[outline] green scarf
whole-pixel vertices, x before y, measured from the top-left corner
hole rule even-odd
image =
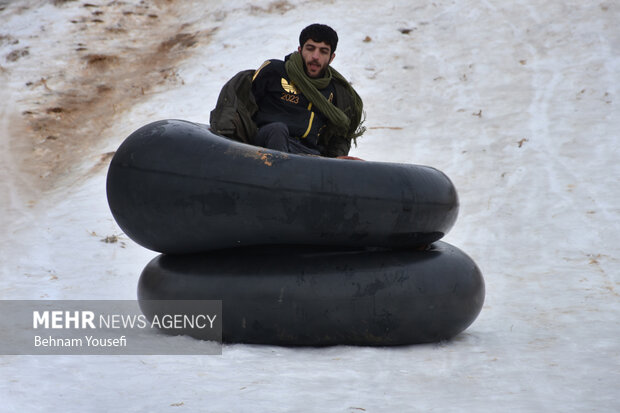
[[[289,77],[292,82],[300,91],[316,108],[328,118],[335,132],[349,138],[354,139],[364,134],[365,128],[361,126],[361,121],[363,110],[363,103],[360,97],[350,84],[343,76],[330,66],[328,66],[323,78],[312,78],[308,77],[304,69],[304,65],[302,57],[299,52],[294,52],[289,57],[285,64],[285,68]],[[344,111],[327,100],[327,99],[319,90],[326,88],[333,79],[338,81],[346,88],[353,99],[349,107],[343,107]]]

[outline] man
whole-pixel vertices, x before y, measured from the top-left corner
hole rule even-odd
[[[338,39],[336,32],[327,25],[314,24],[303,29],[300,35],[298,51],[281,60],[268,60],[257,70],[240,72],[223,87],[216,109],[211,113],[211,127],[216,132],[255,145],[285,152],[318,155],[330,157],[346,156],[353,141],[366,130],[361,125],[363,109],[362,100],[346,79],[329,65],[334,60]]]

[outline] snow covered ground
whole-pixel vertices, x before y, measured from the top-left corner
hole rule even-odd
[[[341,38],[333,65],[352,81],[365,102],[368,131],[351,154],[367,159],[432,165],[448,174],[458,188],[462,207],[457,224],[445,240],[463,249],[477,262],[485,276],[487,295],[480,317],[467,331],[447,343],[393,348],[334,347],[319,349],[294,349],[265,346],[225,345],[221,356],[0,356],[0,411],[142,411],[275,412],[514,411],[611,412],[620,411],[620,246],[620,3],[613,1],[586,2],[574,0],[449,1],[389,0],[383,2],[322,0],[110,1],[0,1],[0,138],[2,142],[0,177],[0,299],[135,299],[138,275],[154,254],[123,236],[111,217],[105,198],[105,173],[110,154],[130,132],[153,120],[173,117],[206,123],[222,83],[239,70],[258,67],[265,59],[282,57],[297,47],[298,32],[307,24],[321,22],[333,25]]]

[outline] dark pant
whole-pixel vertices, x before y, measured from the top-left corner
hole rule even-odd
[[[254,138],[254,145],[289,153],[300,154],[305,154],[320,155],[319,151],[308,147],[302,144],[297,138],[291,137],[289,135],[288,127],[283,122],[276,122],[267,124],[259,128],[258,132]]]

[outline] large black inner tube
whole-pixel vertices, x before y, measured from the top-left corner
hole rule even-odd
[[[288,154],[231,141],[210,132],[208,126],[179,120],[163,120],[146,125],[130,135],[118,149],[111,162],[107,177],[107,197],[112,214],[123,231],[132,239],[146,248],[165,253],[190,253],[223,248],[267,244],[366,246],[397,248],[427,245],[443,237],[453,226],[458,214],[458,200],[456,190],[447,176],[432,167],[402,164],[345,160]]]
[[[152,260],[143,271],[138,286],[138,295],[143,312],[148,316],[156,313],[156,309],[148,307],[149,300],[222,300],[223,314],[223,338],[224,342],[304,346],[318,346],[342,344],[357,345],[398,345],[434,342],[450,338],[464,330],[476,319],[483,305],[485,293],[484,280],[477,265],[459,249],[444,242],[437,242],[428,250],[405,250],[309,248],[283,246],[242,248],[191,255],[161,255]]]

